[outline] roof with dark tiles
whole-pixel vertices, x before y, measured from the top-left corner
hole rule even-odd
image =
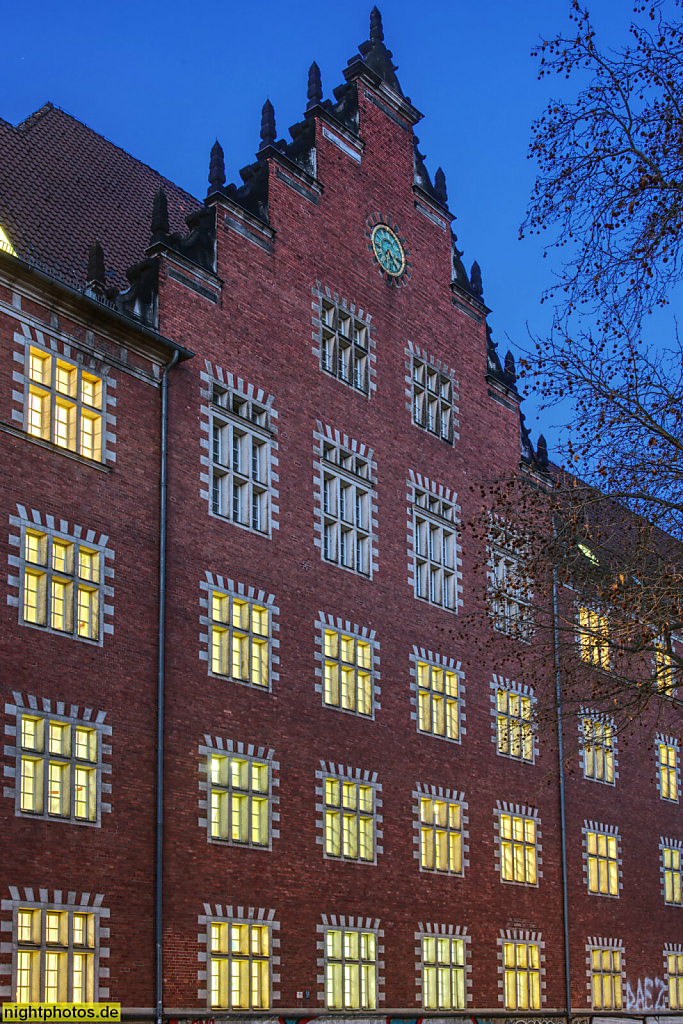
[[[19,257],[41,265],[46,271],[81,285],[85,285],[89,246],[97,239],[103,248],[108,287],[127,288],[126,269],[141,260],[149,243],[153,196],[161,185],[168,199],[170,230],[186,234],[185,216],[203,205],[200,201],[66,112],[48,103],[15,127],[0,118],[0,220]]]

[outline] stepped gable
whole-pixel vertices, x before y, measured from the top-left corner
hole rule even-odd
[[[155,192],[162,186],[167,196],[170,230],[186,235],[185,217],[201,207],[200,201],[67,113],[49,103],[16,126],[0,119],[0,159],[3,167],[0,197],[0,220],[19,256],[39,265],[43,269],[81,287],[86,284],[88,251],[93,239],[98,239],[105,255],[108,288],[128,289],[126,269],[141,260],[149,243],[149,219]]]

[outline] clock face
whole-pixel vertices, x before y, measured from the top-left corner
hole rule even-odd
[[[379,264],[386,273],[393,277],[398,277],[402,275],[406,266],[405,254],[399,238],[386,224],[376,224],[372,231],[371,238],[372,247],[376,258]]]

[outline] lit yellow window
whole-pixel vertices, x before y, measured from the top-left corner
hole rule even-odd
[[[655,641],[655,655],[656,683],[657,689],[661,692],[671,694],[674,683],[674,661],[667,647],[667,637],[661,637]]]
[[[24,557],[26,562],[36,565],[43,566],[47,566],[47,536],[27,529],[25,536],[25,546]]]
[[[591,984],[593,1009],[621,1009],[622,1005],[621,976],[621,950],[607,949],[593,949],[591,953]]]
[[[50,600],[51,606],[51,619],[50,624],[53,629],[61,631],[71,632],[73,628],[73,585],[70,581],[52,577]]]
[[[21,716],[21,776],[19,805],[22,812],[68,817],[73,820],[94,821],[97,817],[97,779],[98,743],[96,730],[86,726],[73,726],[67,722],[37,718],[33,716]]]
[[[372,652],[370,643],[334,630],[324,630],[325,663],[324,668],[324,704],[365,715],[372,715]]]
[[[269,1007],[270,971],[270,943],[268,926],[243,923],[212,922],[210,926],[210,981],[212,1006],[233,1009],[264,1009]]]
[[[23,749],[30,750],[42,750],[42,728],[43,720],[26,716],[21,719],[21,744]]]
[[[1,250],[13,256],[18,258],[17,254],[4,230],[0,225],[0,250]]]
[[[418,661],[417,666],[418,692],[418,730],[448,739],[457,740],[460,736],[458,678],[457,673],[438,666]]]
[[[23,606],[23,617],[26,622],[42,625],[46,623],[47,593],[47,577],[45,573],[40,573],[28,569],[24,570]]]
[[[325,782],[325,852],[329,856],[353,860],[374,861],[374,795],[372,787],[353,782],[328,778]]]
[[[20,950],[17,955],[17,978],[16,1001],[21,1003],[38,1002],[40,998],[40,953],[36,951]]]
[[[377,1006],[376,983],[376,938],[374,933],[347,929],[327,929],[325,936],[325,976],[326,1008],[331,1009],[373,1009]]]
[[[78,560],[78,574],[81,579],[89,581],[93,583],[99,583],[100,575],[100,556],[99,552],[82,547],[79,547]]]
[[[211,598],[212,625],[211,630],[211,669],[213,673],[228,676],[236,680],[267,689],[269,682],[269,613],[267,608],[215,591]]]
[[[609,655],[608,624],[607,617],[582,605],[579,609],[579,644],[580,656],[583,661],[606,670],[609,670]]]
[[[529,762],[534,761],[532,707],[531,698],[499,688],[497,692],[497,747],[500,754]]]
[[[41,950],[41,910],[20,908],[17,919],[17,938],[18,944],[16,1001],[35,1002],[41,999],[41,979],[44,986],[44,1001],[49,1003],[67,1001],[92,1002],[94,997],[94,969],[93,952],[95,944],[94,915],[79,912],[47,910],[43,913],[44,929],[44,944]]]
[[[70,752],[70,726],[66,723],[55,721],[50,721],[49,726],[48,737],[49,753],[61,755],[65,757],[69,756]]]
[[[102,427],[103,383],[101,379],[74,364],[56,358],[40,349],[31,346],[28,359],[29,388],[27,398],[27,431],[31,435],[52,441],[59,446],[77,452],[85,457],[98,461],[102,459]]]
[[[40,625],[49,624],[53,630],[74,633],[74,613],[77,635],[92,640],[99,639],[100,590],[101,584],[100,552],[59,537],[51,537],[33,530],[26,530],[24,539],[23,608],[23,621]],[[74,584],[75,574],[85,583]],[[33,569],[35,565],[45,567],[44,571]]]
[[[680,848],[664,847],[663,852],[664,880],[665,884],[665,903],[681,905],[682,901],[681,852]]]
[[[460,804],[451,801],[422,797],[420,803],[421,824],[420,829],[420,860],[423,869],[456,874],[462,874],[462,813]]]
[[[508,881],[529,884],[537,884],[537,848],[536,821],[532,818],[504,813],[500,815],[500,845],[501,877],[503,881]]]
[[[675,745],[664,743],[659,743],[659,765],[660,793],[662,799],[677,802],[678,798],[677,765],[677,753]]]
[[[441,1009],[463,1009],[465,1005],[465,944],[463,939],[437,936],[427,936],[422,938],[423,983],[422,990],[423,1008],[432,1010]]]
[[[614,782],[614,768],[613,731],[612,726],[598,719],[583,718],[584,737],[583,741],[584,767],[584,777],[611,784]]]
[[[540,1009],[540,968],[539,947],[536,943],[518,942],[504,942],[504,980],[505,1008],[514,1010]]]
[[[605,895],[618,896],[618,859],[617,840],[616,836],[593,831],[587,831],[588,885],[589,892]]]
[[[95,730],[84,727],[76,727],[74,749],[75,756],[78,760],[94,762],[97,760],[97,734]]]
[[[235,843],[256,846],[268,846],[270,833],[269,826],[270,791],[268,763],[225,755],[212,755],[209,760],[211,791],[211,837],[219,839],[225,839]]]
[[[677,953],[668,953],[667,958],[668,990],[669,996],[669,1009],[676,1010],[683,1009],[683,954]]]
[[[81,400],[83,404],[96,409],[101,409],[102,405],[102,381],[94,375],[83,372],[81,379]]]

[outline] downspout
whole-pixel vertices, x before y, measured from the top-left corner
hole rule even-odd
[[[553,563],[552,574],[554,660],[558,741],[559,781],[561,840],[562,884],[564,951],[565,983],[565,996],[568,1022],[571,1022],[571,989],[568,902],[568,879],[566,849],[565,784],[563,749],[562,703],[559,640],[558,603],[557,586],[557,568]]]
[[[161,431],[159,584],[158,655],[157,701],[156,794],[155,877],[155,982],[156,1024],[163,1024],[163,971],[162,952],[163,930],[162,898],[163,890],[163,823],[164,711],[165,660],[166,551],[167,503],[167,465],[168,373],[178,361],[179,351],[175,350],[170,361],[164,368],[161,379]]]

